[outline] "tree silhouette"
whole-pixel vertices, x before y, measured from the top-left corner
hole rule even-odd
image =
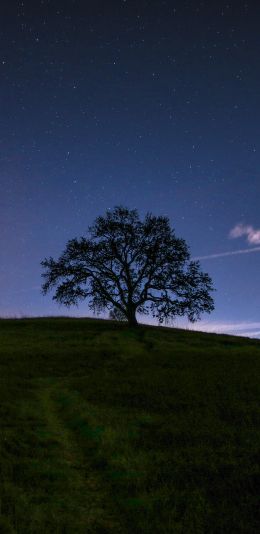
[[[143,221],[140,220],[137,210],[130,210],[126,207],[116,206],[112,211],[108,210],[104,216],[99,216],[89,228],[88,236],[68,241],[66,249],[56,262],[52,257],[41,262],[45,270],[42,275],[45,281],[42,287],[43,294],[56,287],[53,299],[67,306],[75,305],[82,299],[88,299],[90,309],[99,312],[105,309],[118,310],[118,314],[126,319],[131,327],[137,324],[136,313],[146,315],[150,313],[162,323],[165,319],[173,319],[177,316],[186,316],[193,322],[199,319],[202,312],[210,313],[215,307],[209,292],[213,291],[212,282],[208,274],[201,272],[199,261],[190,261],[190,254],[185,241],[176,237],[167,217],[157,216],[147,213]]]
[[[123,322],[121,321],[127,321],[126,315],[119,309],[114,307],[109,313],[109,319]]]

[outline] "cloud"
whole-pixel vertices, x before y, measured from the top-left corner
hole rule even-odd
[[[201,321],[194,323],[192,323],[186,319],[182,318],[176,318],[172,324],[168,325],[168,328],[178,328],[188,330],[210,333],[223,334],[247,337],[254,338],[260,338],[260,321],[251,322],[249,321],[219,321],[215,320],[207,321]],[[159,323],[154,319],[145,319],[144,324],[156,325]]]
[[[231,322],[219,321],[205,322],[201,321],[198,325],[199,329],[202,328],[206,328],[208,332],[209,331],[216,331],[216,329],[223,332],[235,331],[239,331],[247,329],[248,331],[251,330],[260,329],[260,323],[259,321],[253,322],[244,321],[240,322]],[[195,327],[196,329],[197,327],[197,323]]]
[[[260,322],[249,322],[245,321],[241,322],[217,322],[219,321],[205,322],[201,321],[201,322],[194,325],[190,325],[188,328],[191,330],[203,331],[203,332],[234,335],[241,336],[249,337],[258,338],[260,334]]]
[[[252,226],[239,223],[233,227],[229,233],[229,238],[234,239],[246,236],[247,243],[251,245],[260,245],[260,229],[256,229]],[[239,249],[234,251],[215,253],[203,256],[194,257],[193,260],[200,260],[218,258],[227,256],[231,256],[241,254],[245,254],[253,252],[260,252],[260,246],[256,246],[251,248]]]
[[[244,249],[241,249],[233,251],[228,252],[216,253],[211,254],[203,256],[193,257],[192,260],[199,260],[210,259],[228,256],[231,256],[239,254],[245,254],[255,252],[260,252],[260,246],[256,247]]]
[[[243,236],[247,236],[247,242],[250,244],[255,245],[259,244],[260,246],[260,229],[256,229],[252,227],[254,226],[248,225],[244,225],[240,223],[230,230],[229,237],[232,239],[238,238]]]
[[[251,244],[260,244],[260,230],[255,230],[253,229],[248,235],[248,242]]]

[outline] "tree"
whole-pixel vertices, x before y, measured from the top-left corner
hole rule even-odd
[[[126,317],[125,313],[124,313],[119,309],[114,307],[109,313],[109,318],[112,320],[114,320],[122,322],[127,321],[127,317]]]
[[[186,316],[193,322],[199,319],[202,312],[210,313],[215,307],[209,292],[213,291],[212,282],[208,274],[201,272],[199,261],[190,261],[190,254],[185,241],[176,237],[167,217],[153,215],[149,212],[141,222],[137,210],[130,210],[125,207],[117,206],[112,211],[108,210],[104,216],[99,216],[89,228],[88,236],[68,241],[66,248],[57,261],[51,257],[41,262],[45,271],[42,275],[45,281],[42,287],[43,294],[56,287],[53,299],[67,306],[74,305],[83,299],[88,299],[90,309],[99,312],[105,309],[116,310],[121,317],[125,317],[131,327],[137,325],[136,313],[146,315],[150,313],[161,322],[179,316]]]

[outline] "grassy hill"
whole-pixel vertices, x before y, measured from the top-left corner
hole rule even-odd
[[[260,525],[258,484],[260,480],[258,459],[260,440],[259,422],[260,376],[260,342],[244,338],[145,326],[130,331],[126,325],[100,320],[58,318],[0,320],[0,532],[25,534],[141,533],[207,534],[257,533]]]

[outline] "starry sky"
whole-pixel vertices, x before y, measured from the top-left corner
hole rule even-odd
[[[200,258],[202,269],[211,275],[215,288],[215,312],[205,316],[194,328],[260,337],[260,219],[259,206],[260,184],[260,73],[259,69],[260,39],[259,35],[260,7],[253,1],[228,0],[215,2],[179,0],[166,1],[128,0],[107,1],[51,0],[17,1],[2,1],[0,23],[0,103],[1,107],[0,154],[0,207],[1,235],[0,260],[0,317],[14,317],[48,315],[90,315],[86,302],[68,311],[60,307],[48,296],[41,296],[41,260],[51,255],[57,258],[70,238],[82,236],[97,216],[119,204],[139,210],[141,218],[148,212],[168,216],[177,236],[185,239],[189,246],[192,258]]]

